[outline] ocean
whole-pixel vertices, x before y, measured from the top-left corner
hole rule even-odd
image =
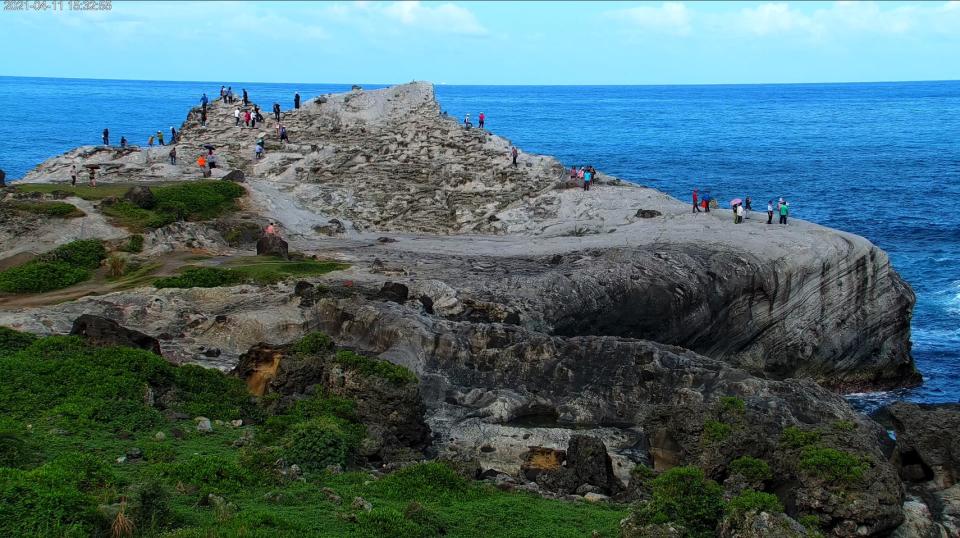
[[[567,165],[592,165],[603,171],[687,199],[695,186],[722,200],[750,196],[761,211],[767,200],[783,197],[790,201],[792,216],[864,236],[888,252],[895,267],[918,294],[912,328],[913,354],[926,382],[919,388],[883,393],[852,395],[850,401],[865,411],[896,398],[922,402],[960,402],[960,199],[960,81],[842,84],[664,86],[436,86],[440,106],[456,118],[485,112],[488,129],[513,141],[522,151],[554,155]],[[114,144],[124,135],[132,144],[145,144],[150,134],[179,125],[204,91],[211,99],[218,95],[220,83],[60,79],[0,77],[0,107],[7,115],[0,123],[0,166],[11,180],[19,178],[41,161],[79,145],[99,144],[102,129],[109,127]],[[293,84],[229,83],[237,93],[246,87],[252,100],[268,111],[275,100],[290,109],[295,90],[306,100],[318,94],[350,90],[350,84]]]

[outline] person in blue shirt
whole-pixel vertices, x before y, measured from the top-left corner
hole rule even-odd
[[[583,181],[583,190],[586,191],[590,190],[590,185],[593,175],[591,168],[587,168],[584,172]]]
[[[201,103],[203,107],[206,107],[208,103],[208,98],[205,93],[203,93],[201,99]]]

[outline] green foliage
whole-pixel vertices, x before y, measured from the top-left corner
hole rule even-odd
[[[360,355],[348,350],[340,350],[336,354],[333,361],[348,369],[358,371],[364,375],[382,378],[396,385],[401,385],[417,382],[417,378],[411,371],[404,367],[384,360],[378,360]]]
[[[721,410],[741,414],[745,411],[745,403],[743,399],[736,397],[724,396],[720,398],[719,403]]]
[[[694,467],[676,467],[665,472],[652,481],[652,493],[651,500],[639,506],[636,515],[639,520],[647,524],[653,524],[673,522],[685,527],[693,537],[700,538],[712,537],[717,523],[723,512],[722,488],[715,482],[706,478],[702,470]]]
[[[34,438],[33,432],[25,428],[20,423],[0,417],[0,467],[4,467],[24,469],[32,467],[41,462],[43,458],[43,451],[40,445]]]
[[[382,490],[393,495],[405,495],[409,498],[423,502],[428,501],[437,501],[450,498],[456,498],[468,493],[469,489],[467,481],[450,467],[440,462],[428,462],[405,467],[381,479],[379,485]]]
[[[847,432],[856,430],[856,423],[846,420],[839,420],[833,423],[834,429]]]
[[[137,253],[142,252],[143,248],[144,241],[144,237],[139,234],[134,234],[129,237],[127,243],[120,249],[126,252]]]
[[[751,482],[757,482],[769,480],[773,477],[770,467],[766,461],[748,456],[745,456],[732,461],[730,465],[730,469],[731,473],[738,473]]]
[[[322,332],[313,332],[306,335],[294,344],[292,348],[294,352],[303,354],[312,355],[318,354],[333,350],[334,344],[331,338]]]
[[[321,417],[294,424],[285,439],[283,454],[289,462],[298,464],[308,470],[320,470],[331,465],[346,465],[359,445],[360,439],[357,431],[344,421],[331,417]]]
[[[0,357],[16,352],[27,347],[37,339],[34,335],[13,330],[9,328],[0,326]]]
[[[821,522],[819,517],[811,514],[806,514],[795,519],[799,523],[809,531],[819,533],[821,529]]]
[[[116,198],[121,197],[128,191],[132,184],[120,183],[98,183],[98,187],[91,187],[87,185],[78,185],[74,187],[70,187],[68,192],[72,195],[88,201],[95,201],[107,198]],[[52,183],[24,183],[18,182],[13,186],[17,191],[26,193],[35,192],[45,194],[50,194],[56,191],[62,192],[66,189],[65,185]]]
[[[809,431],[800,429],[800,428],[791,426],[784,429],[781,435],[780,443],[792,448],[800,448],[812,445],[816,443],[820,440],[820,433],[817,431]]]
[[[45,201],[39,202],[14,202],[10,204],[13,209],[19,211],[51,217],[64,218],[75,218],[85,216],[85,213],[72,204],[58,201],[49,202]]]
[[[633,467],[630,473],[631,477],[631,481],[636,480],[644,481],[652,479],[656,476],[654,471],[650,468],[643,464],[638,464]]]
[[[228,377],[218,370],[194,365],[183,365],[178,368],[173,369],[174,383],[177,388],[177,400],[176,409],[191,416],[204,416],[227,420],[257,416],[258,412],[244,382],[238,378]]]
[[[240,466],[236,458],[210,454],[195,454],[173,464],[159,464],[157,467],[161,475],[197,487],[204,493],[226,493],[235,492],[255,481],[255,477],[250,471]]]
[[[177,453],[172,444],[163,442],[154,442],[146,446],[143,451],[143,455],[145,460],[152,463],[171,463],[176,460]]]
[[[54,262],[31,261],[25,264],[5,270],[0,272],[0,291],[11,293],[40,293],[68,287],[88,279],[91,274],[89,270],[72,266],[66,263]]]
[[[732,431],[732,427],[728,424],[715,420],[707,420],[704,425],[703,438],[706,442],[713,443],[720,442],[726,439]]]
[[[120,200],[108,205],[101,205],[100,209],[103,214],[113,219],[116,223],[133,231],[144,231],[159,228],[177,220],[175,215],[160,212],[141,208],[126,200]]]
[[[40,257],[40,261],[53,262],[61,262],[75,267],[87,269],[95,269],[99,267],[101,262],[106,258],[107,252],[101,240],[97,239],[89,239],[85,240],[76,240],[56,248]]]
[[[168,526],[174,519],[171,503],[171,493],[158,479],[149,479],[144,483],[135,486],[130,499],[133,519],[142,532],[148,529],[155,530]]]
[[[860,479],[865,471],[870,467],[865,458],[843,451],[828,447],[812,446],[807,446],[802,449],[799,467],[812,475],[826,480],[842,482],[850,482]]]
[[[727,505],[726,510],[727,514],[733,517],[739,517],[751,511],[762,512],[767,512],[772,514],[781,513],[784,511],[783,505],[775,495],[763,492],[758,492],[751,489],[748,489],[731,499]]]
[[[207,288],[225,286],[229,286],[239,284],[241,279],[239,275],[229,270],[211,267],[191,267],[183,270],[179,276],[167,277],[160,278],[154,281],[154,286],[158,288],[189,288],[196,287]]]
[[[235,209],[236,205],[235,200],[245,195],[245,190],[235,183],[219,181],[196,181],[151,188],[157,202],[152,209],[143,209],[125,200],[120,200],[108,205],[104,204],[100,209],[104,214],[113,218],[131,230],[138,231],[158,228],[178,220],[201,221],[215,218]]]
[[[415,522],[409,519],[403,514],[397,510],[388,508],[384,509],[376,508],[369,512],[362,512],[357,515],[357,519],[359,531],[362,536],[372,538],[412,538],[428,536],[435,536]]]

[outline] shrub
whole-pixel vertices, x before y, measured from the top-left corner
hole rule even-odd
[[[652,469],[647,466],[643,464],[638,464],[633,467],[630,472],[631,480],[637,480],[644,481],[649,480],[655,477],[655,473]]]
[[[703,438],[706,442],[711,443],[721,442],[727,438],[732,431],[732,427],[728,424],[714,420],[708,420],[704,425]]]
[[[156,211],[170,215],[175,215],[181,220],[198,220],[214,218],[226,211],[235,207],[235,200],[247,194],[245,189],[236,183],[220,181],[196,181],[161,187],[154,189],[156,200]]]
[[[139,529],[158,529],[168,526],[173,520],[173,513],[170,506],[171,494],[162,483],[155,479],[151,479],[135,487],[131,495],[132,515]]]
[[[120,277],[124,275],[126,267],[126,259],[120,256],[114,255],[109,256],[107,259],[107,265],[110,277]]]
[[[289,462],[298,464],[306,470],[320,470],[330,465],[346,465],[359,444],[359,439],[344,422],[331,417],[320,417],[297,423],[292,426],[285,440],[283,454]]]
[[[833,423],[834,428],[839,431],[853,431],[857,428],[856,423],[846,420],[840,420]]]
[[[95,269],[99,267],[102,260],[106,257],[107,253],[102,241],[98,239],[90,239],[86,240],[77,240],[61,246],[39,257],[42,261],[53,262],[62,262],[76,267],[88,269]]]
[[[154,281],[154,286],[158,288],[184,288],[199,287],[206,288],[235,285],[239,283],[241,279],[239,275],[229,270],[211,267],[193,267],[184,269],[179,276],[168,277],[160,278]]]
[[[195,454],[185,459],[172,464],[164,464],[155,466],[162,474],[171,478],[200,488],[202,492],[214,492],[218,493],[239,491],[246,485],[253,482],[251,473],[239,466],[235,460],[222,454],[212,455]]]
[[[468,492],[469,488],[468,482],[449,466],[439,462],[427,462],[409,466],[394,472],[380,480],[378,485],[385,494],[420,501],[437,501],[462,496]]]
[[[0,272],[0,291],[11,293],[40,293],[68,287],[90,278],[90,271],[61,262],[52,262],[32,261],[23,265],[11,268]]]
[[[745,403],[743,399],[736,397],[725,396],[720,398],[719,402],[721,410],[741,414],[745,411]]]
[[[406,518],[403,514],[396,510],[388,508],[376,508],[368,512],[360,512],[357,516],[360,535],[369,538],[395,538],[406,537],[415,538],[425,536],[423,528],[415,522]]]
[[[384,360],[378,360],[363,356],[347,350],[341,350],[336,353],[334,361],[347,369],[357,371],[365,375],[380,377],[396,385],[418,382],[416,377],[411,371],[404,367]]]
[[[796,521],[799,523],[809,531],[819,533],[821,526],[821,522],[819,517],[815,515],[809,514],[796,518]]]
[[[748,456],[744,456],[731,462],[730,467],[730,472],[740,474],[749,481],[754,482],[766,481],[772,479],[772,473],[769,466],[766,461]]]
[[[73,218],[85,216],[85,213],[73,205],[65,202],[53,201],[55,202],[16,202],[12,204],[13,209],[20,211],[52,217],[63,218]]]
[[[120,249],[127,252],[136,253],[142,252],[143,248],[144,241],[144,237],[139,234],[134,234],[129,237],[127,243]]]
[[[818,443],[821,434],[817,431],[806,431],[799,428],[791,426],[784,429],[781,435],[781,443],[791,448],[800,448]]]
[[[865,471],[869,466],[868,462],[862,457],[829,447],[807,446],[802,451],[799,465],[801,469],[816,477],[831,481],[850,482],[860,479]]]
[[[176,450],[170,444],[159,442],[148,444],[144,449],[143,453],[145,461],[152,463],[171,463],[176,460],[177,456]]]
[[[297,353],[308,354],[319,354],[325,352],[330,351],[334,348],[334,344],[331,338],[322,332],[313,332],[306,335],[293,345],[293,351]]]
[[[244,382],[240,379],[228,376],[218,370],[189,364],[173,368],[173,382],[177,389],[176,400],[173,405],[175,409],[192,416],[205,416],[228,420],[243,418],[255,418],[258,412]]]
[[[26,469],[34,466],[42,461],[42,448],[33,438],[33,433],[27,430],[24,425],[14,421],[0,418],[0,467]]]
[[[36,338],[34,335],[13,330],[6,327],[0,326],[0,357],[8,354],[12,354],[29,346]]]
[[[676,467],[665,472],[652,481],[652,491],[651,500],[639,507],[636,515],[638,519],[646,524],[655,524],[673,522],[684,526],[694,538],[713,536],[714,529],[723,511],[722,489],[716,482],[706,479],[702,470],[694,467]]]
[[[737,496],[730,500],[726,508],[726,513],[733,517],[739,517],[751,511],[762,512],[767,512],[773,514],[784,512],[784,507],[776,496],[768,493],[756,491],[749,489],[744,491]]]

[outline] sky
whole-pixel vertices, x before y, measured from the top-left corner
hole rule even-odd
[[[466,85],[579,84],[719,84],[960,80],[960,1],[912,2],[247,2],[129,2],[113,0],[106,11],[73,11],[62,1],[63,11],[0,11],[0,76],[27,76],[164,80],[387,84],[417,80]]]

